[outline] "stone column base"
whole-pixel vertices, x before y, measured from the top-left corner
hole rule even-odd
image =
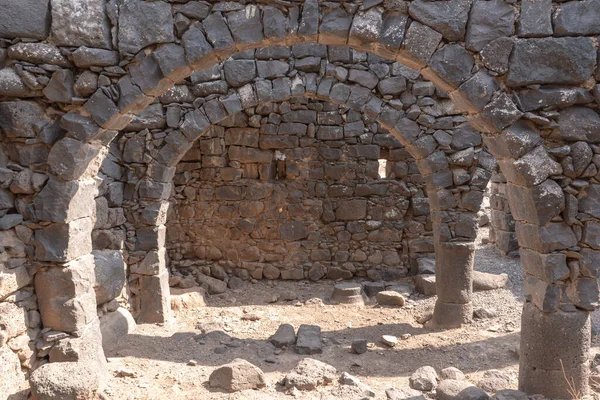
[[[473,306],[471,302],[464,304],[455,304],[442,302],[438,299],[435,305],[434,313],[432,319],[426,323],[425,327],[429,329],[444,329],[457,328],[472,321],[473,310]]]
[[[521,351],[519,375],[519,390],[531,394],[541,394],[548,398],[557,399],[570,399],[586,395],[589,390],[589,355],[591,339],[591,327],[589,313],[584,311],[544,313],[531,303],[527,302],[524,306],[522,316],[521,341]]]

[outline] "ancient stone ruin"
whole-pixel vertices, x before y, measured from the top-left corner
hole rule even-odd
[[[577,393],[588,393],[590,314],[599,302],[598,267],[600,260],[600,137],[598,47],[600,1],[405,0],[264,0],[235,2],[170,0],[0,0],[0,377],[0,398],[26,398],[29,390],[42,399],[91,398],[106,378],[103,346],[109,345],[119,320],[161,324],[170,316],[169,286],[190,287],[199,283],[215,294],[250,280],[396,280],[435,267],[437,301],[428,328],[450,329],[472,321],[473,255],[484,192],[491,179],[491,240],[504,253],[521,254],[526,298],[522,315],[519,390],[552,398],[570,398],[562,376],[570,376]],[[58,389],[53,384],[62,375],[80,378]]]

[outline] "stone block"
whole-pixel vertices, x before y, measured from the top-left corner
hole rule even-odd
[[[296,345],[295,349],[298,354],[309,355],[315,354],[319,354],[323,352],[323,347],[321,335],[321,327],[314,325],[302,325],[298,328]]]
[[[119,296],[124,286],[126,277],[125,264],[123,260],[123,256],[120,251],[110,250],[96,250],[92,252],[94,259],[94,264],[95,280],[93,285],[96,296],[97,305],[101,305]]]
[[[0,382],[0,393],[6,394],[10,400],[26,400],[28,396],[29,386],[25,377],[21,369],[21,364],[18,355],[9,348],[5,347],[0,349],[0,374],[3,378]]]
[[[555,313],[558,309],[561,298],[561,288],[556,285],[548,283],[531,276],[526,276],[524,283],[524,291],[526,300],[534,304],[539,309],[547,313]]]
[[[426,64],[429,60],[435,51],[442,38],[442,35],[431,28],[415,21],[413,21],[407,30],[403,44],[404,49],[412,59],[413,59],[419,64]]]
[[[521,37],[538,37],[551,36],[553,33],[553,28],[551,19],[552,13],[552,0],[546,0],[536,1],[530,0],[526,0],[521,2],[521,11],[518,24],[517,34]]]
[[[516,161],[509,159],[499,161],[500,167],[508,182],[518,185],[531,187],[540,184],[545,181],[548,177],[562,173],[562,168],[560,164],[553,160],[543,146],[538,146],[527,154]]]
[[[564,280],[569,276],[570,271],[567,265],[566,256],[560,253],[545,254],[541,254],[535,251],[524,248],[520,248],[521,262],[526,273],[539,279],[546,282],[552,283]]]
[[[170,307],[169,288],[168,282],[169,280],[168,271],[166,271],[156,276],[140,276],[139,280],[140,290],[139,300],[140,304],[140,308],[138,318],[138,322],[143,323],[162,323],[167,321],[170,316],[171,311]]]
[[[347,200],[340,202],[336,210],[336,219],[344,221],[351,220],[356,220],[365,219],[367,212],[367,200],[354,199],[352,200]]]
[[[23,80],[16,72],[13,68],[8,67],[0,69],[0,95],[8,97],[18,97],[22,98],[31,97],[38,97],[42,95],[39,90],[33,90],[25,84]]]
[[[585,0],[578,2],[570,2],[560,5],[554,14],[553,22],[556,36],[587,36],[600,34],[600,29],[596,22],[600,17],[600,4],[594,0]]]
[[[118,38],[119,42],[119,49],[124,52],[135,54],[144,48],[152,44],[170,42],[174,41],[175,38],[173,30],[174,22],[171,10],[171,5],[163,2],[147,2],[131,1],[125,3],[119,10],[119,26],[120,26]]]
[[[431,68],[438,73],[440,77],[456,87],[460,85],[471,75],[471,71],[474,64],[474,60],[471,54],[463,47],[456,44],[448,44],[435,52],[431,58],[430,63]]]
[[[2,301],[20,289],[32,283],[32,278],[29,274],[25,265],[9,269],[6,266],[0,265],[0,301]]]
[[[35,231],[35,258],[39,261],[47,261],[64,262],[73,260],[79,257],[90,253],[92,249],[91,235],[93,227],[93,223],[91,218],[81,218],[65,224],[61,223],[55,223]]]
[[[164,225],[159,226],[153,226],[141,228],[137,230],[137,237],[136,250],[146,250],[159,249],[165,245],[165,241],[166,229]]]
[[[81,178],[84,174],[95,175],[100,166],[100,161],[96,166],[93,162],[99,155],[104,148],[97,144],[92,145],[73,139],[67,137],[57,142],[52,148],[48,156],[48,164],[53,172],[60,178],[67,181]]]
[[[43,108],[37,103],[26,101],[0,102],[0,129],[2,129],[8,138],[36,138],[36,133],[35,127],[41,122],[48,121]]]
[[[507,192],[510,203],[514,205],[520,205],[511,210],[515,219],[533,224],[544,225],[560,214],[565,206],[565,199],[562,189],[555,181],[548,179],[538,185],[528,188],[509,183],[507,186]],[[506,231],[513,231],[511,227],[505,226],[498,224],[499,228]]]
[[[45,40],[49,34],[50,22],[50,8],[49,6],[50,0],[26,0],[16,3],[11,0],[0,0],[0,7],[3,11],[0,17],[0,37],[9,38],[28,38],[32,39]]]
[[[444,38],[451,42],[463,41],[466,33],[466,26],[469,15],[471,2],[464,0],[453,0],[442,2],[434,2],[418,0],[410,3],[409,12],[410,16],[416,20],[434,29],[442,34]]]
[[[485,1],[478,0],[473,3],[470,14],[465,41],[468,49],[479,52],[489,43],[501,37],[507,37],[512,35],[514,31],[515,10],[511,5],[501,0]]]
[[[97,318],[96,309],[96,297],[93,290],[94,278],[93,256],[89,254],[69,262],[65,267],[50,267],[37,273],[35,277],[35,287],[37,295],[40,300],[39,305],[43,325],[54,330],[69,332],[78,332]]]
[[[279,229],[280,233],[281,240],[292,241],[301,240],[305,238],[309,234],[304,223],[300,221],[294,221],[280,225]]]
[[[591,38],[578,37],[580,38],[554,38],[524,39],[516,41],[511,58],[510,66],[506,82],[509,87],[515,87],[536,84],[578,84],[584,82],[592,76],[596,59],[596,55]]]
[[[105,8],[105,0],[51,0],[52,20],[52,36],[56,45],[71,47],[86,46],[104,49],[110,49],[112,45],[110,31],[110,26]]]
[[[95,205],[94,199],[98,193],[96,184],[93,180],[75,181],[64,181],[51,177],[46,185],[39,194],[35,197],[34,204],[36,216],[39,220],[55,222],[67,223],[77,219],[93,215]]]
[[[236,146],[230,146],[228,152],[230,160],[234,161],[238,161],[242,163],[270,163],[273,158],[273,153],[269,151],[265,151],[253,148],[240,147]]]
[[[540,226],[521,223],[517,221],[515,230],[521,246],[543,253],[549,253],[556,250],[564,250],[577,245],[577,238],[569,226],[560,222],[551,222],[544,226]]]

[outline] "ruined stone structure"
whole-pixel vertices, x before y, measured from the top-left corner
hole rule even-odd
[[[333,170],[355,156],[356,167],[374,175],[376,153],[413,160],[424,184],[402,198],[367,180],[355,183],[349,205],[329,200],[331,209],[322,208],[339,222],[339,232],[349,232],[373,222],[377,202],[399,210],[427,195],[436,263],[437,301],[431,327],[454,327],[471,320],[473,244],[482,192],[498,163],[504,178],[526,278],[527,301],[523,308],[519,388],[554,398],[569,398],[563,375],[571,377],[578,392],[588,391],[590,331],[589,313],[598,304],[597,266],[600,246],[600,186],[596,178],[600,136],[597,36],[600,32],[600,1],[570,1],[554,6],[551,1],[435,1],[369,0],[355,2],[283,1],[229,2],[113,0],[0,0],[0,273],[0,372],[21,381],[19,365],[37,368],[31,378],[33,391],[43,391],[54,374],[75,374],[97,386],[103,381],[104,362],[99,320],[120,312],[114,301],[126,281],[132,310],[140,322],[163,322],[169,313],[166,225],[175,230],[194,188],[194,200],[214,189],[210,200],[251,201],[253,188],[280,186],[283,175],[300,185],[310,185],[310,171]],[[273,240],[297,239],[281,253],[286,266],[267,261],[268,252],[249,255],[247,262],[262,263],[307,279],[318,262],[324,270],[344,269],[344,261],[320,259],[339,256],[313,244],[299,223],[270,231],[267,223],[251,240],[273,233]],[[225,204],[221,217],[248,229],[255,221],[233,220],[234,212],[257,213],[247,204]],[[311,250],[312,265],[293,260],[292,254],[301,248]],[[169,249],[174,261],[184,256],[183,243]],[[191,244],[198,259],[216,251]],[[200,161],[200,171],[185,173],[191,158]],[[414,217],[405,229],[424,229],[426,225]],[[251,273],[267,265],[239,266]],[[359,198],[372,190],[379,200]],[[242,190],[241,180],[259,180]],[[332,182],[325,194],[340,190]]]

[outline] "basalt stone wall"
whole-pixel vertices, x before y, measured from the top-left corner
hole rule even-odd
[[[523,312],[520,388],[552,398],[569,397],[563,376],[573,377],[573,386],[586,392],[590,330],[588,311],[598,305],[597,262],[600,247],[599,182],[595,159],[600,141],[598,46],[600,1],[592,0],[562,2],[493,0],[321,2],[317,1],[229,2],[105,0],[0,0],[0,167],[6,169],[0,190],[0,211],[8,228],[3,231],[2,276],[4,293],[13,296],[34,281],[43,328],[57,331],[62,345],[49,355],[94,354],[98,340],[92,237],[98,170],[109,152],[109,143],[132,119],[194,71],[204,71],[238,53],[257,48],[316,43],[370,52],[413,68],[444,91],[484,138],[507,180],[507,192],[525,271],[527,299]],[[455,186],[447,155],[432,132],[395,110],[395,99],[382,97],[366,80],[348,82],[350,76],[291,73],[272,79],[258,78],[186,109],[180,127],[156,137],[143,161],[150,170],[128,174],[123,197],[136,212],[125,216],[125,246],[140,252],[135,282],[145,300],[144,321],[164,321],[168,314],[168,275],[160,249],[164,247],[166,214],[164,208],[171,191],[173,169],[196,140],[215,124],[236,113],[266,102],[288,101],[293,96],[317,97],[368,114],[399,139],[414,158],[428,187],[436,250],[437,300],[432,324],[438,327],[455,326],[468,321],[473,313],[470,294],[473,228],[477,212],[464,207],[460,220],[445,217],[447,209],[477,204],[480,194],[472,180],[491,173],[496,165],[480,150],[467,191]],[[74,369],[69,363],[55,363],[39,367],[39,375]],[[79,371],[104,371],[103,357],[95,357],[96,367],[78,363]],[[112,232],[119,218],[108,219],[97,231]],[[122,233],[106,242],[121,243]],[[136,264],[129,251],[130,269]],[[81,351],[71,350],[84,341]]]
[[[300,99],[289,103],[269,104],[213,129],[190,149],[178,165],[167,228],[167,243],[172,271],[184,272],[195,267],[220,279],[225,269],[241,278],[294,279],[347,279],[357,276],[389,280],[406,275],[410,266],[409,257],[415,259],[433,252],[433,232],[423,180],[413,159],[400,144],[377,132],[377,125],[359,113],[329,103]],[[250,152],[240,158],[241,151]]]
[[[410,268],[417,270],[417,259],[434,254],[433,224],[426,185],[412,156],[380,121],[347,106],[360,100],[370,90],[390,103],[385,108],[385,118],[404,117],[407,132],[426,131],[431,138],[422,144],[425,152],[435,151],[442,210],[443,240],[472,240],[476,234],[476,214],[495,161],[482,147],[481,138],[447,96],[414,70],[370,54],[345,47],[303,44],[242,52],[209,70],[193,73],[137,116],[112,143],[99,173],[103,180],[96,207],[97,221],[93,235],[95,248],[125,248],[130,269],[129,284],[133,309],[138,310],[145,292],[140,288],[152,259],[171,266],[171,285],[187,286],[195,282],[186,278],[191,272],[224,277],[224,269],[243,278],[296,279],[328,277],[349,279],[355,275],[391,279],[405,275]],[[319,94],[287,92],[289,101],[255,104],[227,117],[217,99],[226,99],[231,90],[241,86],[246,92],[270,87],[285,94],[285,84],[313,83],[321,79],[337,82],[331,100],[341,102],[343,106],[318,100]],[[168,222],[169,252],[153,251],[155,241],[147,239],[148,221],[157,210],[167,211],[162,205],[156,208],[156,200],[171,198],[171,214],[160,218]],[[177,142],[179,129],[188,130],[195,106],[211,107],[216,119],[226,117],[187,146],[186,142]],[[177,151],[182,162],[160,173],[156,182],[156,161]],[[379,171],[379,160],[387,161],[382,176],[397,179],[382,185]],[[124,204],[126,223],[122,223],[120,203]]]

